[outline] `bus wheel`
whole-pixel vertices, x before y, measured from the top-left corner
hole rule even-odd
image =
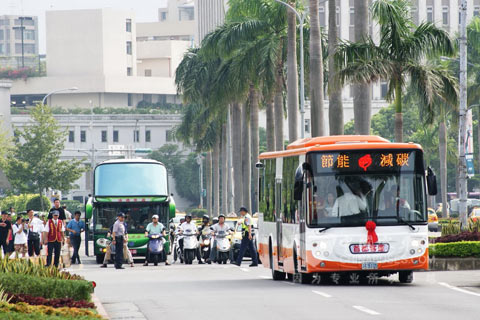
[[[273,259],[273,257],[272,252],[270,247],[269,259],[270,257],[270,264],[272,272],[272,276],[273,280],[277,280],[275,281],[281,280],[285,280],[286,273],[274,270]]]
[[[96,255],[96,263],[98,264],[102,264],[104,260],[104,255],[100,254]]]
[[[298,272],[298,261],[296,251],[294,248],[294,253],[293,257],[294,261],[294,272],[295,272],[292,276],[292,281],[295,283],[307,284],[311,284],[313,279],[312,275],[307,273]]]
[[[400,271],[399,274],[399,279],[400,283],[412,283],[413,281],[413,271]]]

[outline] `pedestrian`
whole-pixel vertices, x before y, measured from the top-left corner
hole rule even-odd
[[[10,236],[12,231],[11,223],[7,218],[8,215],[6,211],[2,211],[1,213],[0,226],[0,245],[3,249],[3,253],[6,257],[7,256]]]
[[[15,234],[14,241],[15,257],[18,258],[21,254],[22,258],[25,258],[27,251],[27,239],[28,227],[25,220],[21,216],[17,216],[16,222],[12,227],[12,232]]]
[[[126,241],[125,232],[125,226],[124,221],[125,217],[124,213],[119,212],[118,217],[113,227],[112,234],[112,238],[113,238],[112,242],[115,246],[115,269],[125,269],[122,267],[123,261],[123,248]]]
[[[66,219],[65,223],[68,224],[72,219],[72,213],[69,211],[68,210],[66,205],[64,205],[66,204],[62,205],[62,209],[64,210]]]
[[[233,264],[240,266],[244,255],[248,247],[252,258],[252,262],[249,267],[254,267],[258,266],[257,254],[253,243],[252,226],[252,218],[248,212],[247,208],[241,206],[239,212],[243,218],[242,227],[242,240],[237,259]]]
[[[40,256],[40,240],[44,227],[43,221],[38,218],[38,213],[34,213],[34,209],[28,209],[27,214],[29,218],[28,221],[28,239],[27,244],[29,257]]]
[[[48,220],[52,219],[53,215],[53,213],[58,212],[59,214],[59,220],[65,221],[66,217],[64,209],[60,206],[60,200],[56,198],[55,200],[54,198],[54,207],[50,209],[48,216]]]
[[[52,262],[52,255],[55,255],[54,261],[54,265],[58,268],[60,255],[62,246],[64,242],[64,237],[65,227],[63,221],[59,219],[59,211],[53,211],[52,214],[52,219],[49,219],[46,224],[44,230],[44,245],[47,245],[47,261],[46,266],[49,267]]]
[[[78,264],[82,264],[81,263],[78,252],[80,247],[81,241],[81,233],[85,231],[85,223],[80,220],[81,212],[77,210],[74,214],[74,219],[69,222],[67,226],[67,230],[69,231],[69,235],[70,243],[73,248],[73,254],[71,258],[71,264],[75,264],[78,260]]]
[[[6,255],[9,257],[11,256],[11,255],[14,251],[14,238],[15,236],[13,232],[10,232],[8,240],[7,251]],[[17,213],[13,212],[13,208],[10,208],[10,210],[7,215],[7,219],[9,222],[11,227],[13,224],[12,219],[17,215],[15,214]]]

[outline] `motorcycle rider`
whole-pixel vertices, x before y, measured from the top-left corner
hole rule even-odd
[[[215,236],[217,232],[224,231],[227,236],[230,232],[230,227],[226,224],[225,223],[225,216],[224,214],[220,214],[218,218],[218,223],[215,224],[211,226],[212,233],[211,231],[212,236]],[[209,265],[212,261],[216,261],[217,257],[217,243],[216,239],[214,239],[212,248],[208,262]]]
[[[200,227],[198,229],[199,235],[197,239],[198,239],[200,244],[203,244],[202,239],[201,239],[204,232],[208,234],[210,234],[210,218],[209,216],[205,214],[202,218],[202,223]],[[208,257],[205,262],[209,263],[209,261]],[[200,247],[200,254],[201,252],[201,245]]]
[[[180,226],[180,234],[183,234],[184,231],[188,229],[192,230],[192,231],[198,235],[198,231],[197,227],[193,221],[192,220],[192,215],[190,214],[186,214],[185,218],[185,222],[183,222]],[[203,264],[204,263],[201,259],[200,251],[199,247],[197,247],[196,252],[197,259],[199,264]],[[179,240],[179,244],[182,251],[183,253],[183,246],[184,246],[183,242],[183,238]]]
[[[147,237],[152,234],[161,234],[162,236],[166,236],[165,228],[163,224],[158,221],[159,220],[159,216],[155,214],[155,215],[152,216],[152,222],[148,224],[146,228],[145,235]],[[147,247],[145,261],[144,266],[148,266],[149,254],[149,243],[147,243]],[[167,258],[165,255],[165,265],[169,265],[168,260],[167,262]]]

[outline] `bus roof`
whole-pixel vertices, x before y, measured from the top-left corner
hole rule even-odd
[[[361,149],[417,149],[422,150],[421,146],[412,142],[406,143],[399,143],[391,142],[381,137],[372,135],[339,135],[335,136],[326,136],[300,139],[288,145],[285,151],[267,152],[260,154],[259,159],[265,159],[305,154],[314,151],[354,150]]]
[[[103,162],[97,165],[109,164],[128,163],[144,163],[157,164],[164,165],[164,164],[158,161],[151,159],[147,159],[139,158],[137,159],[115,159],[103,161]]]

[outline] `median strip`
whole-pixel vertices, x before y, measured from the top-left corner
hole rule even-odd
[[[353,306],[353,308],[354,308],[365,313],[372,315],[379,315],[381,314],[375,311],[362,306]]]

